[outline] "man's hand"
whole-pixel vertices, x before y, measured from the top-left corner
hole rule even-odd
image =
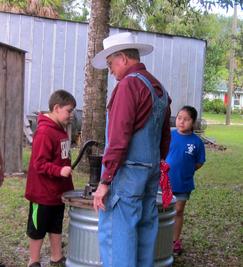
[[[107,195],[109,191],[109,186],[105,184],[99,184],[99,185],[95,193],[93,193],[94,198],[93,202],[93,206],[96,212],[97,212],[99,208],[105,211],[105,202]]]
[[[60,175],[64,177],[69,177],[71,175],[72,171],[71,167],[69,166],[64,166],[61,170]]]

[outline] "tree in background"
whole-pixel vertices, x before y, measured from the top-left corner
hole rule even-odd
[[[155,0],[149,1],[139,0],[135,1],[129,0],[111,0],[110,25],[115,27],[119,27],[140,30],[146,30],[154,32],[187,36],[203,39],[207,40],[207,47],[204,82],[204,92],[211,92],[217,90],[219,82],[228,80],[229,74],[229,59],[230,37],[232,18],[210,14],[207,12],[214,7],[221,7],[227,10],[232,7],[235,1],[224,0],[212,1],[198,1],[196,6],[194,1],[182,0],[178,1],[170,0]],[[243,78],[243,74],[240,68],[241,56],[240,52],[243,48],[239,39],[238,44],[239,50],[236,54],[238,67],[236,73],[238,85]],[[85,1],[83,8],[87,12],[88,1]],[[236,2],[243,6],[243,1],[238,0]],[[240,20],[239,25],[243,24]]]
[[[231,25],[230,27],[231,18],[221,17],[215,15],[209,14],[201,16],[199,21],[194,23],[192,27],[193,36],[199,38],[207,40],[207,46],[205,67],[204,80],[204,92],[211,92],[217,90],[219,83],[228,79],[229,72],[228,69],[228,63],[230,43],[230,37]]]
[[[0,0],[0,11],[5,11],[17,13],[21,13],[31,15],[41,16],[53,18],[58,18],[62,8],[62,1],[60,0]]]
[[[63,12],[60,13],[60,16],[62,19],[66,19],[79,22],[87,22],[89,18],[90,12],[89,13],[90,7],[90,0],[83,0],[79,1],[75,0],[64,0],[63,3]]]
[[[99,70],[92,68],[91,61],[95,54],[103,49],[103,39],[107,37],[109,33],[109,18],[110,0],[91,0],[91,14],[89,22],[88,39],[88,51],[86,61],[85,72],[84,95],[84,100],[82,118],[81,143],[83,143],[90,139],[93,139],[98,141],[104,143],[105,115],[106,106],[107,88],[107,77],[108,73],[107,70]]]
[[[142,16],[143,12],[147,5],[147,1],[139,0],[135,1],[127,0],[116,1],[118,0],[111,0],[110,20],[109,24],[112,26],[117,27],[129,28],[131,29],[142,30]]]
[[[68,19],[78,21],[87,21],[89,12],[86,8],[87,3],[88,5],[89,0],[78,1],[76,0],[0,0],[0,11],[24,14],[36,16],[40,16],[52,18]],[[82,9],[82,15],[80,15],[79,9]]]
[[[236,61],[237,67],[235,71],[235,81],[236,87],[243,88],[243,21],[239,26],[239,31],[237,41],[236,51],[235,57],[236,55]]]

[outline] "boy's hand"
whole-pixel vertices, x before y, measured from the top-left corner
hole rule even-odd
[[[72,171],[71,167],[69,166],[64,166],[61,170],[60,175],[64,177],[69,177],[71,175]]]

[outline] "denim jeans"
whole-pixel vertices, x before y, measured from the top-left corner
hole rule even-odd
[[[156,197],[158,188],[159,172],[155,175],[151,168],[140,166],[134,166],[124,165],[119,171],[114,180],[111,186],[110,194],[106,202],[106,211],[99,211],[99,230],[100,252],[104,267],[152,267],[154,258],[154,247],[158,229],[158,212],[156,202]]]

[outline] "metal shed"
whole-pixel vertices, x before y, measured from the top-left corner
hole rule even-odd
[[[25,51],[12,46],[7,45],[3,43],[0,43],[0,148],[4,161],[4,168],[6,173],[21,172],[22,170],[22,162],[23,118],[24,96],[24,80],[25,58]]]
[[[19,47],[27,51],[25,63],[25,94],[24,113],[29,116],[34,112],[48,109],[48,99],[50,95],[54,90],[62,88],[66,89],[74,95],[77,101],[77,108],[82,109],[83,99],[84,71],[88,38],[88,24],[62,20],[52,19],[0,12],[0,41]],[[153,45],[154,49],[153,53],[141,59],[152,74],[161,81],[172,97],[172,115],[175,116],[179,108],[186,104],[192,105],[197,108],[200,119],[202,108],[203,77],[206,46],[206,41],[194,38],[131,30],[135,35],[139,42],[145,42]],[[116,81],[109,74],[108,81],[108,98]],[[126,31],[128,29],[111,28],[110,34]]]

